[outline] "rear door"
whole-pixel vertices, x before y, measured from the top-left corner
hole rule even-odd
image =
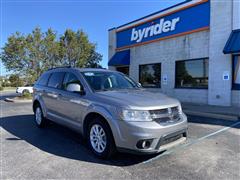
[[[48,81],[47,88],[45,89],[44,96],[44,101],[47,108],[47,114],[52,118],[50,119],[56,120],[54,119],[59,117],[59,115],[60,115],[58,110],[61,106],[62,105],[58,102],[59,96],[61,96],[63,77],[64,79],[64,72],[53,72],[50,76],[49,80]]]
[[[47,85],[49,78],[51,74],[49,73],[45,73],[41,75],[41,76],[35,84],[34,87],[34,95],[35,97],[39,97],[41,100],[42,102],[43,100],[43,106],[44,106],[43,108],[47,110],[45,111],[48,111],[48,107],[47,109],[45,102],[46,98],[46,93]]]

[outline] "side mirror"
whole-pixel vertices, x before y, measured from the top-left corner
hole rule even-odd
[[[72,84],[68,84],[66,90],[70,92],[73,92],[83,94],[84,90],[83,92],[81,85],[76,83],[70,83]]]

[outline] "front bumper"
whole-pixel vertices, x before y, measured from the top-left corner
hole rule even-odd
[[[160,152],[168,149],[183,143],[187,140],[187,118],[185,114],[183,114],[178,122],[167,125],[161,125],[155,121],[149,122],[134,122],[118,121],[119,127],[118,133],[113,133],[114,135],[116,145],[119,151],[126,151],[131,152],[144,153],[148,154]],[[148,140],[151,142],[149,148],[140,148],[136,145],[143,140]]]

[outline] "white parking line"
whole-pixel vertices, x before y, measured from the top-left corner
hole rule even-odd
[[[183,144],[177,147],[172,149],[172,150],[165,151],[165,152],[153,158],[148,160],[141,163],[139,164],[145,164],[153,161],[158,159],[163,156],[168,155],[172,153],[180,150],[185,148],[186,147],[193,145],[203,140],[218,134],[226,131],[231,128],[236,126],[240,124],[240,121],[236,121],[238,122],[234,123],[230,126],[226,127],[214,132],[197,139],[189,142],[185,144]]]

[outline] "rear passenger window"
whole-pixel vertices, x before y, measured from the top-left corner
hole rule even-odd
[[[48,84],[49,87],[60,89],[62,88],[62,83],[64,75],[64,72],[54,72],[56,73],[52,73],[52,75],[50,77]]]
[[[41,76],[38,81],[37,84],[39,85],[46,86],[50,75],[48,72],[47,74],[45,74],[41,75]]]
[[[66,90],[68,85],[74,83],[80,84],[80,82],[76,76],[72,73],[66,73],[64,78],[63,85],[63,89]]]

